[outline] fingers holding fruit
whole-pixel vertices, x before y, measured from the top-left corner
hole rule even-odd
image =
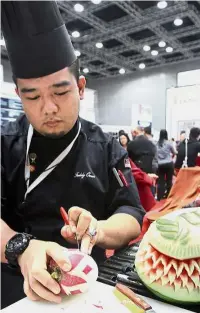
[[[28,298],[35,301],[40,300],[40,298],[44,299],[48,301],[59,303],[61,301],[60,292],[60,287],[56,280],[52,278],[50,274],[47,270],[48,260],[51,258],[57,263],[59,267],[68,272],[71,268],[71,264],[65,249],[57,244],[52,242],[45,242],[37,240],[31,240],[29,245],[27,248],[19,258],[18,260],[22,273],[24,277],[24,291]]]

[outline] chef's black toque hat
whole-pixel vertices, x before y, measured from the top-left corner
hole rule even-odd
[[[75,62],[76,58],[72,44],[68,33],[59,11],[58,7],[55,1],[1,1],[1,15],[2,31],[5,41],[13,73],[16,78],[35,78],[45,76],[70,66]]]

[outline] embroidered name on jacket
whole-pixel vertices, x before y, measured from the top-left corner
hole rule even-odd
[[[84,173],[86,172],[76,172],[74,176],[76,178],[84,179],[85,177],[88,178],[94,179],[97,177],[90,172]]]

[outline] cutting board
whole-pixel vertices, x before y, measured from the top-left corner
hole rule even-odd
[[[85,294],[69,296],[64,298],[61,304],[56,304],[44,302],[35,302],[31,301],[26,298],[21,300],[10,306],[2,310],[2,313],[19,313],[23,312],[32,313],[46,313],[44,312],[53,313],[115,313],[130,313],[130,311],[120,303],[120,301],[114,296],[113,291],[114,287],[97,282],[96,282],[93,287]],[[142,297],[152,306],[156,313],[167,313],[171,312],[176,313],[191,313],[192,311],[185,310],[146,297]]]

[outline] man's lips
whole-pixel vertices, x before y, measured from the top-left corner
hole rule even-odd
[[[61,121],[59,120],[57,121],[48,121],[44,124],[50,127],[54,127],[58,125]]]

